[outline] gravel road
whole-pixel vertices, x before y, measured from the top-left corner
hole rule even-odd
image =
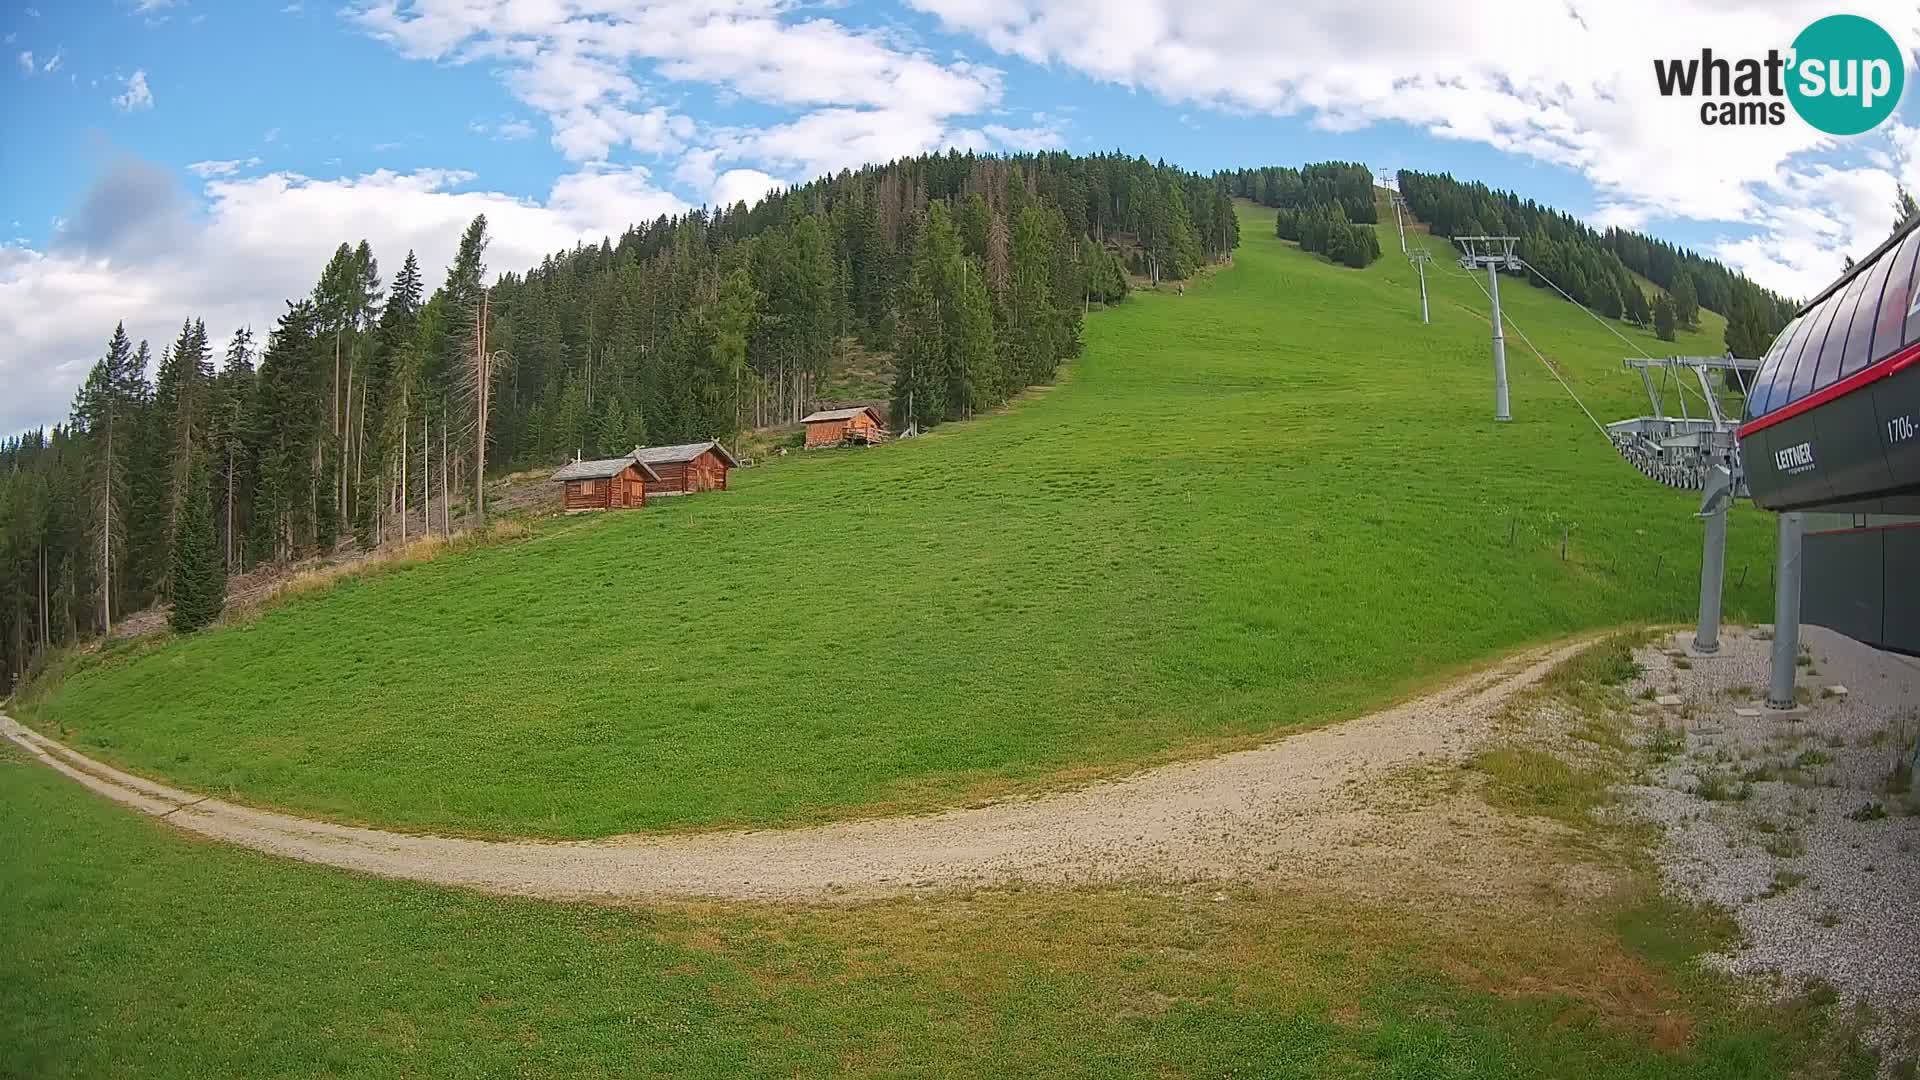
[[[693,897],[771,899],[851,898],[1014,882],[1188,881],[1249,876],[1339,882],[1352,891],[1405,896],[1404,872],[1442,878],[1454,894],[1496,902],[1512,881],[1503,844],[1484,842],[1490,816],[1382,806],[1379,781],[1423,765],[1458,762],[1491,735],[1491,714],[1587,641],[1527,651],[1437,692],[1362,718],[1286,737],[1257,749],[1166,767],[1080,790],[922,816],[861,821],[804,829],[683,836],[630,836],[583,842],[491,841],[402,834],[301,819],[184,792],[116,770],[0,716],[0,733],[92,790],[193,833],[286,857],[389,877],[549,898]]]

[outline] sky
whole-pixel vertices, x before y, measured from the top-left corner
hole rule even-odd
[[[1809,296],[1887,234],[1896,182],[1920,188],[1920,95],[1909,94],[1887,123],[1854,138],[1826,137],[1790,113],[1784,126],[1702,127],[1695,102],[1657,95],[1651,61],[1688,55],[1757,56],[1787,45],[1809,21],[1844,9],[1764,0],[1288,0],[824,0],[664,0],[43,0],[36,6],[0,0],[0,336],[0,433],[60,421],[117,321],[159,350],[187,318],[203,318],[217,343],[244,325],[264,336],[288,299],[307,294],[337,244],[368,239],[388,275],[415,249],[431,284],[439,281],[467,221],[488,214],[490,271],[524,270],[545,255],[693,205],[731,203],[834,170],[937,149],[1124,151],[1198,170],[1336,159],[1451,173],[1520,192],[1595,224],[1630,226],[1699,249],[1787,295]],[[1889,0],[1850,6],[1893,33],[1913,69],[1920,9]]]

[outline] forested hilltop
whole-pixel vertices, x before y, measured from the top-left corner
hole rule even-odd
[[[758,202],[658,219],[487,283],[485,218],[468,227],[444,282],[433,290],[410,251],[389,278],[367,242],[345,243],[262,340],[242,327],[219,349],[205,324],[189,316],[153,367],[151,347],[116,328],[74,403],[70,422],[0,442],[0,688],[49,647],[94,635],[156,600],[176,600],[174,625],[187,630],[216,614],[224,574],[331,550],[351,535],[365,547],[423,531],[426,504],[466,499],[466,513],[481,518],[485,474],[642,445],[731,437],[743,428],[792,422],[818,403],[813,389],[837,351],[855,345],[894,359],[892,426],[928,426],[993,408],[1079,351],[1082,313],[1127,295],[1129,266],[1151,281],[1178,280],[1230,254],[1239,239],[1227,181],[1120,155],[977,156],[949,152],[839,173]]]
[[[1525,275],[1540,286],[1542,273],[1584,305],[1605,316],[1656,328],[1661,337],[1672,340],[1674,325],[1698,328],[1698,310],[1703,307],[1727,317],[1726,345],[1735,355],[1758,358],[1793,314],[1798,303],[1764,289],[1719,262],[1645,234],[1617,228],[1597,231],[1570,215],[1477,182],[1464,182],[1447,175],[1400,170],[1398,188],[1411,212],[1440,236],[1507,235],[1520,237],[1519,255],[1539,270]],[[1648,297],[1631,275],[1637,274],[1660,287],[1666,294]]]
[[[1298,243],[1303,250],[1324,255],[1332,261],[1361,269],[1378,259],[1381,253],[1377,231],[1371,226],[1378,220],[1377,193],[1372,173],[1361,163],[1329,162],[1299,168],[1267,167],[1223,173],[1233,194],[1276,209],[1276,237]]]

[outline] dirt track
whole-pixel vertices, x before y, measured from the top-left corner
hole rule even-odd
[[[1261,748],[1163,768],[1072,792],[927,815],[787,830],[674,837],[629,836],[582,842],[492,841],[408,835],[306,820],[183,792],[115,770],[0,716],[0,732],[55,769],[100,793],[194,833],[272,854],[383,876],[548,898],[696,897],[774,899],[848,898],[1015,882],[1076,883],[1252,877],[1321,880],[1342,875],[1384,895],[1400,895],[1410,884],[1404,872],[1459,894],[1496,896],[1506,887],[1508,848],[1479,841],[1493,825],[1445,808],[1383,806],[1381,781],[1418,766],[1457,762],[1487,737],[1498,707],[1584,645],[1583,641],[1524,652],[1436,693],[1348,722],[1280,739]]]

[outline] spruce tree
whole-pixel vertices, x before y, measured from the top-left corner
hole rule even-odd
[[[1011,320],[1009,330],[1011,338],[1009,391],[1050,378],[1059,354],[1055,340],[1056,320],[1050,293],[1050,239],[1043,210],[1030,206],[1019,214],[1014,231],[1010,299]]]
[[[172,602],[169,623],[177,633],[189,633],[212,623],[223,609],[226,577],[209,490],[209,478],[205,454],[196,452],[188,471],[188,489],[184,494],[172,541],[170,574]]]
[[[1656,334],[1662,340],[1671,342],[1675,340],[1677,318],[1672,300],[1667,295],[1661,295],[1653,303],[1653,316]]]
[[[1674,318],[1678,324],[1690,328],[1697,328],[1699,321],[1699,304],[1694,283],[1690,275],[1682,273],[1678,278],[1672,292]]]

